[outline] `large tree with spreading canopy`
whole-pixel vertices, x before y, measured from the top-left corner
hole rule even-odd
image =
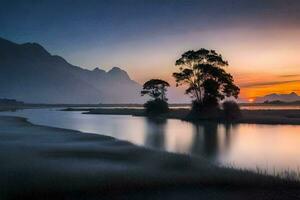
[[[224,68],[226,66],[228,66],[228,62],[222,58],[222,56],[213,50],[209,50],[202,48],[200,50],[194,51],[193,50],[185,52],[176,62],[175,65],[179,67],[179,72],[172,73],[176,81],[176,86],[183,85],[187,85],[186,94],[190,94],[196,103],[204,105],[212,103],[216,104],[220,101],[218,100],[222,100],[226,97],[233,97],[237,98],[240,90],[234,83],[232,75],[226,72]]]

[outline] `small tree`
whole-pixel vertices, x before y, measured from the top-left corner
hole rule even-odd
[[[141,96],[147,95],[151,97],[152,99],[145,103],[144,106],[146,108],[146,112],[149,114],[156,114],[168,112],[169,109],[168,106],[166,95],[167,87],[169,87],[170,86],[168,82],[158,79],[152,79],[144,83],[143,88],[141,92]]]
[[[220,100],[222,100],[226,97],[233,97],[237,98],[239,93],[239,89],[234,83],[233,77],[222,68],[227,66],[228,62],[224,60],[221,55],[217,53],[213,50],[207,50],[203,48],[197,51],[188,51],[182,54],[181,58],[177,60],[175,65],[179,67],[179,72],[173,73],[173,76],[176,80],[176,86],[185,84],[189,86],[186,90],[186,94],[191,95],[196,105],[200,105],[200,107],[207,106],[217,106]]]
[[[154,100],[159,99],[165,101],[167,101],[166,94],[167,89],[166,88],[170,86],[168,82],[158,79],[152,79],[144,83],[143,88],[142,92],[141,90],[141,95],[143,96],[147,94],[148,95],[154,99]]]

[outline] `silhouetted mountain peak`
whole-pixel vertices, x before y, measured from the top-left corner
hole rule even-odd
[[[279,95],[275,93],[272,93],[265,96],[266,97],[277,97]]]
[[[140,102],[141,100],[139,93],[141,86],[129,78],[128,74],[123,70],[115,66],[107,72],[100,68],[96,68],[93,70],[84,69],[78,66],[74,66],[61,57],[56,55],[52,55],[39,44],[33,43],[17,44],[1,38],[0,39],[0,98],[18,99],[25,102],[42,103],[99,103],[99,100],[104,103],[119,103]]]
[[[5,39],[0,37],[0,47],[4,48],[11,47],[19,47],[24,48],[28,50],[32,50],[42,52],[47,54],[50,55],[48,51],[44,49],[45,48],[40,45],[41,44],[35,43],[30,43],[18,44]]]
[[[18,45],[10,41],[0,37],[0,44],[1,46],[14,45]]]
[[[117,67],[113,67],[107,72],[110,73],[118,73],[123,71],[125,70],[120,69],[122,68]]]
[[[69,64],[65,59],[60,56],[56,55],[51,56],[52,58],[53,59],[54,59],[58,62],[66,63]]]
[[[30,47],[42,50],[45,50],[46,51],[40,44],[33,42],[34,43],[28,42],[20,45]]]
[[[98,73],[105,73],[105,71],[101,69],[100,69],[97,67],[93,69],[93,72]]]
[[[52,55],[45,49],[40,44],[36,43],[25,43],[21,45],[21,47],[25,48],[29,51],[36,54],[50,56],[48,55]]]
[[[289,94],[278,94],[274,93],[266,95],[261,97],[257,97],[256,100],[256,102],[273,101],[280,101],[289,102],[296,101],[300,100],[300,96],[295,93],[296,92],[292,92]]]
[[[125,71],[118,67],[114,67],[108,71],[107,74],[109,74],[110,76],[126,79],[130,79],[130,78],[126,71]]]

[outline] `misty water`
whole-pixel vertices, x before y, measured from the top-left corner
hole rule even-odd
[[[78,130],[84,132],[93,133],[111,136],[123,140],[129,141],[135,144],[160,150],[197,156],[201,156],[206,158],[221,165],[229,165],[238,168],[243,168],[256,170],[258,168],[266,170],[271,174],[275,172],[281,172],[286,170],[299,172],[300,162],[300,126],[292,125],[262,125],[248,124],[228,125],[213,123],[206,123],[197,125],[179,120],[171,119],[163,121],[152,121],[142,117],[137,117],[117,115],[95,115],[81,114],[81,112],[66,112],[55,109],[30,109],[13,112],[6,112],[0,113],[0,115],[9,115],[26,117],[31,122],[35,124]]]

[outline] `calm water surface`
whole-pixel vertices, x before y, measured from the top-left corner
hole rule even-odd
[[[143,117],[138,117],[115,115],[87,115],[80,112],[65,112],[54,109],[30,109],[13,112],[0,113],[0,115],[10,115],[27,117],[32,122],[36,124],[65,128],[111,136],[120,139],[129,141],[135,144],[162,150],[179,153],[203,156],[212,161],[224,165],[233,165],[234,167],[252,169],[260,168],[265,169],[272,174],[274,170],[280,172],[286,170],[292,170],[299,171],[300,163],[300,126],[290,125],[256,125],[252,124],[228,125],[213,123],[208,123],[197,125],[191,123],[173,119],[157,122],[151,121]]]
[[[300,110],[300,105],[262,105],[264,104],[258,105],[252,105],[248,104],[250,105],[240,105],[240,108],[243,110]],[[143,109],[143,107],[141,106],[105,106],[103,107],[100,106],[96,107],[79,107],[82,108],[87,108],[85,109],[92,108],[100,108],[104,109],[121,108],[126,108],[139,109]],[[191,107],[190,105],[176,106],[172,106],[171,104],[170,108],[174,109],[179,108],[190,109]],[[77,108],[79,108],[78,106]]]
[[[266,105],[260,104],[262,105],[240,105],[240,109],[245,110],[300,110],[300,105]],[[170,108],[190,108],[190,106],[176,106],[174,107],[170,106]]]

